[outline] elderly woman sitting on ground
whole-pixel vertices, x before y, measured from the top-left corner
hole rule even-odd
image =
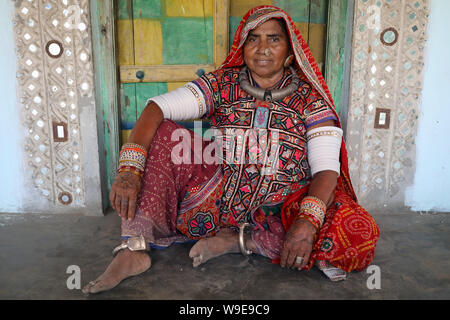
[[[344,279],[347,272],[364,269],[371,263],[379,233],[378,226],[368,213],[357,204],[348,173],[347,157],[339,121],[328,89],[310,51],[290,17],[281,9],[271,6],[261,6],[251,10],[245,15],[236,32],[232,49],[223,65],[216,71],[208,73],[176,90],[150,99],[132,131],[128,143],[122,147],[118,173],[110,194],[111,205],[122,218],[122,244],[114,250],[114,259],[102,275],[83,289],[84,293],[95,293],[113,288],[124,279],[144,272],[151,267],[150,248],[163,248],[175,243],[197,240],[189,253],[195,267],[226,253],[260,254],[285,267],[306,271],[315,265],[334,281]],[[215,140],[203,139],[173,121],[201,118],[209,119]],[[206,161],[204,154],[214,154],[214,161]],[[282,205],[281,213],[270,209]]]

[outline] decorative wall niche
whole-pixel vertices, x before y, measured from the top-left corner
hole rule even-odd
[[[17,75],[19,86],[20,101],[23,108],[23,119],[22,124],[26,129],[25,148],[28,167],[35,187],[39,190],[42,197],[56,205],[79,207],[85,205],[85,191],[82,162],[82,141],[80,131],[80,100],[84,103],[93,99],[93,67],[91,63],[91,39],[89,27],[89,0],[24,0],[16,2],[16,10],[13,24],[15,29],[18,65]]]
[[[349,151],[349,160],[350,172],[355,189],[360,201],[368,208],[379,208],[383,206],[404,206],[403,190],[411,184],[414,175],[415,141],[422,87],[422,76],[428,19],[428,0],[355,0],[355,6],[350,100],[347,127],[347,143]]]

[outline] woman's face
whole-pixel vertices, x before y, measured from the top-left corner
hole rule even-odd
[[[280,21],[275,19],[271,19],[250,32],[243,47],[244,60],[252,75],[260,79],[267,80],[275,78],[281,78],[284,68],[284,62],[289,53],[289,44],[288,37],[283,28]]]

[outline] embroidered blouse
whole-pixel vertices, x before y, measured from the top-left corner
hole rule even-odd
[[[255,99],[240,88],[238,79],[240,67],[220,69],[206,74],[192,82],[202,92],[206,107],[204,118],[209,119],[211,127],[218,130],[217,142],[223,149],[222,160],[223,177],[225,181],[221,207],[224,219],[233,219],[237,222],[248,221],[254,211],[262,205],[269,206],[282,203],[287,195],[295,191],[310,180],[310,172],[306,154],[306,132],[310,127],[323,122],[337,119],[329,105],[309,83],[301,72],[299,88],[281,101],[268,102]],[[291,82],[292,74],[287,69],[284,75],[275,88],[283,88]],[[252,85],[256,84],[249,73],[249,80]]]

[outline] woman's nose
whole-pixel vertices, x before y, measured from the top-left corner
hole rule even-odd
[[[264,41],[260,41],[258,45],[258,53],[262,54],[266,54],[265,53],[268,48],[268,44]]]

